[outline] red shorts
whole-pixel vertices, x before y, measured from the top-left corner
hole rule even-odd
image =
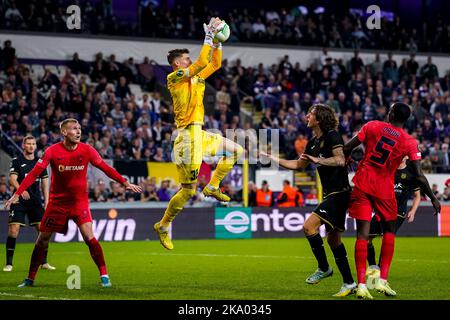
[[[47,207],[43,216],[42,220],[40,224],[40,232],[54,232],[66,234],[68,229],[68,224],[70,218],[79,226],[83,224],[88,222],[92,222],[92,218],[90,210],[88,205],[83,203],[79,204],[71,205],[65,205],[55,204],[50,202]]]
[[[393,221],[397,219],[397,205],[396,198],[388,199],[380,199],[372,195],[366,193],[362,191],[355,186],[353,190],[350,198],[349,213],[350,217],[358,220],[371,221],[372,217],[372,211],[374,211],[376,215],[378,215],[381,220],[386,221]]]

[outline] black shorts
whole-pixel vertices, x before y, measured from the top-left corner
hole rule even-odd
[[[375,236],[382,235],[383,233],[383,227],[380,220],[374,215],[371,220],[370,227],[369,236]],[[395,230],[395,234],[397,232],[405,220],[406,218],[406,213],[404,212],[398,212],[397,215]]]
[[[32,225],[36,225],[40,223],[42,219],[44,213],[44,209],[42,205],[31,206],[13,205],[10,210],[9,215],[8,224],[18,224],[22,226],[26,226],[26,221],[25,217],[29,218],[28,219],[28,224],[32,226]]]
[[[313,214],[317,215],[322,221],[325,225],[327,233],[335,229],[342,232],[345,231],[345,225],[347,213],[348,208],[351,194],[351,190],[350,190],[337,193],[333,193],[325,197],[323,201],[313,210]]]

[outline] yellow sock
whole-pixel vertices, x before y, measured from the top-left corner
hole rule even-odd
[[[236,151],[231,155],[222,157],[218,163],[215,171],[209,183],[209,185],[217,189],[219,187],[220,183],[224,178],[231,170],[235,164],[242,154],[243,152],[243,148],[239,145]]]
[[[170,224],[175,218],[182,209],[186,202],[188,202],[195,193],[195,190],[190,188],[181,188],[171,199],[162,219],[161,218],[160,225],[165,228],[168,228]]]

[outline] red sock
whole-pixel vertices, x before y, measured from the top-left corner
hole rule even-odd
[[[102,249],[99,243],[96,238],[93,238],[87,242],[87,244],[89,248],[91,256],[96,264],[99,270],[100,274],[100,276],[107,275],[107,271],[103,253]]]
[[[366,268],[367,250],[367,240],[359,239],[357,239],[355,245],[355,260],[357,275],[358,283],[365,284],[366,280],[365,279]]]
[[[395,234],[387,232],[385,232],[383,236],[382,244],[381,249],[380,272],[380,278],[386,280],[387,280],[390,266],[391,264],[394,252]]]
[[[44,261],[47,254],[48,247],[41,247],[37,245],[35,245],[31,258],[31,260],[29,270],[28,279],[34,280],[37,272],[40,266]]]

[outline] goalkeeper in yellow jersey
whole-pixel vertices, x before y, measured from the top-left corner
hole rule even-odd
[[[173,245],[168,232],[170,224],[185,205],[195,193],[197,178],[204,155],[213,156],[219,154],[225,154],[218,163],[215,171],[209,183],[203,190],[204,195],[213,197],[225,203],[231,199],[220,191],[219,186],[221,181],[233,167],[236,162],[243,152],[243,147],[220,135],[207,132],[202,129],[204,118],[204,108],[203,101],[205,86],[205,79],[221,67],[222,57],[221,43],[213,41],[222,20],[216,18],[212,18],[208,25],[204,24],[205,34],[205,39],[198,58],[195,62],[191,62],[188,49],[174,49],[169,52],[167,58],[174,71],[167,76],[167,85],[173,100],[175,119],[178,135],[174,143],[174,157],[182,187],[171,199],[162,219],[154,225],[154,229],[158,235],[161,243],[167,250],[173,250]]]

